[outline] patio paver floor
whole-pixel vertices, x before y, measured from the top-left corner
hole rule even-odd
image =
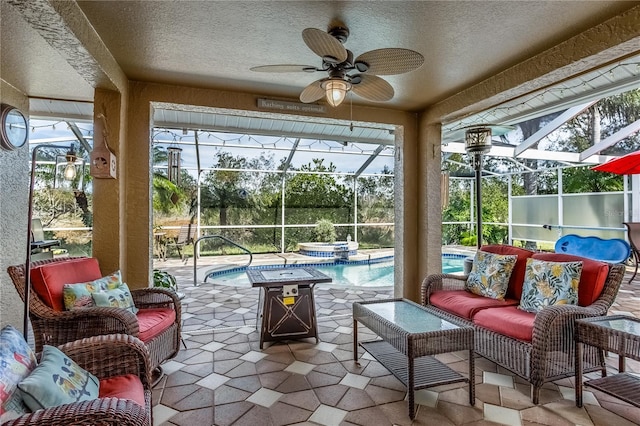
[[[392,289],[340,289],[317,285],[315,293],[321,344],[315,345],[315,338],[265,344],[265,350],[259,350],[259,335],[255,328],[258,289],[206,284],[193,287],[193,262],[170,259],[154,265],[174,274],[185,297],[183,331],[185,345],[176,358],[167,363],[167,375],[153,388],[154,425],[216,425],[223,426],[262,425],[496,425],[640,425],[640,409],[587,387],[584,408],[576,408],[573,395],[573,379],[564,379],[546,385],[541,393],[541,404],[534,407],[529,397],[530,385],[484,358],[476,358],[476,405],[470,408],[465,383],[436,387],[421,392],[416,419],[412,422],[408,416],[405,387],[382,366],[366,354],[357,366],[352,359],[352,328],[351,305],[354,301],[392,297]],[[628,285],[628,274],[610,313],[640,316],[640,279]],[[464,352],[443,355],[440,359],[454,369],[465,372]],[[628,359],[627,370],[640,373],[640,363]],[[616,371],[617,357],[611,354],[607,360],[612,372]],[[365,327],[359,327],[360,338],[374,337]],[[353,377],[366,378],[354,385]]]

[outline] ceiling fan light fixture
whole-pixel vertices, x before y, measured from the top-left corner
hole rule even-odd
[[[327,101],[331,106],[336,107],[340,105],[344,100],[348,91],[351,90],[351,83],[348,82],[341,79],[330,79],[323,82],[322,87],[325,91]]]

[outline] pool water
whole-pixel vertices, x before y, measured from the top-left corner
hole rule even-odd
[[[369,264],[333,264],[325,266],[314,266],[312,267],[332,278],[334,284],[347,287],[391,287],[394,283],[394,264],[392,260],[391,261]],[[251,287],[246,273],[244,272],[237,272],[209,278],[207,282],[243,287]]]
[[[392,287],[394,284],[394,262],[391,260],[383,262],[368,264],[334,264],[318,266],[313,267],[333,279],[332,285],[351,287]],[[212,277],[207,280],[207,282],[218,284],[242,287],[250,287],[250,283],[245,272],[241,271]],[[465,258],[443,257],[442,262],[442,272],[447,273],[462,272],[464,259]]]
[[[442,273],[456,273],[464,271],[464,261],[465,257],[447,257],[443,256],[442,261]]]

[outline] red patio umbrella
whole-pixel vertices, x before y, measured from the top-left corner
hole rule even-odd
[[[640,174],[640,151],[636,151],[625,155],[602,164],[592,167],[593,170],[623,175]]]

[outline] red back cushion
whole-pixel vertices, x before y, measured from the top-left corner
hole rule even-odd
[[[508,245],[486,245],[481,247],[481,251],[503,255],[517,255],[518,257],[509,282],[505,298],[520,300],[522,293],[522,289],[526,268],[526,260],[532,256],[534,252],[529,250]]]
[[[583,306],[589,306],[600,296],[607,278],[609,270],[609,266],[607,263],[589,259],[578,256],[558,253],[535,253],[532,258],[546,261],[561,262],[582,261],[583,265],[578,288],[578,305]]]
[[[137,316],[139,327],[139,337],[144,343],[151,341],[150,340],[164,331],[176,321],[176,314],[174,309],[170,308],[153,308],[149,309],[140,309],[137,314]]]
[[[93,258],[80,258],[64,261],[50,263],[31,269],[31,280],[33,289],[38,295],[48,306],[57,311],[65,311],[63,299],[63,288],[64,284],[80,283],[94,280],[102,277],[97,259]]]
[[[138,376],[131,374],[121,376],[118,376],[106,379],[100,380],[99,391],[99,398],[110,398],[108,397],[131,400],[145,408],[145,401],[144,388],[141,381]]]

